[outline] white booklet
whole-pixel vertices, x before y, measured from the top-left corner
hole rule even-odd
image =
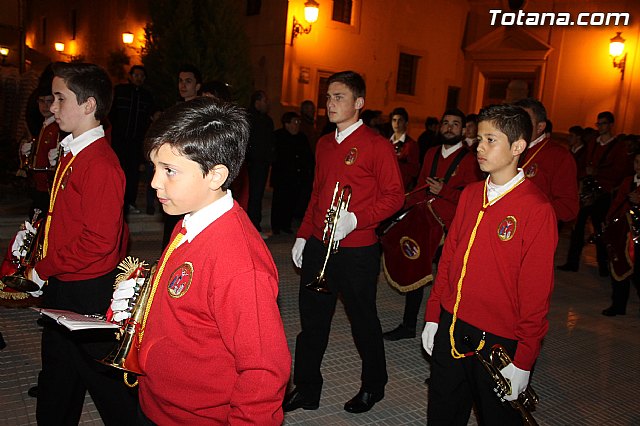
[[[57,323],[66,327],[72,331],[90,329],[116,329],[121,327],[117,324],[108,322],[103,318],[85,315],[66,310],[61,310],[37,308],[33,307],[34,310],[55,320]]]

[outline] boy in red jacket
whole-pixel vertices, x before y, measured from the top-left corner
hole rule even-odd
[[[175,106],[164,113],[148,130],[146,144],[155,172],[151,183],[165,212],[170,215],[185,215],[173,231],[171,242],[159,261],[140,334],[139,362],[144,375],[139,377],[140,424],[237,424],[280,425],[283,420],[282,400],[289,377],[291,360],[277,303],[278,285],[277,269],[267,247],[246,214],[233,199],[229,188],[243,161],[249,132],[246,116],[240,108],[205,96]]]
[[[479,116],[479,141],[477,157],[481,170],[490,174],[486,181],[469,184],[462,193],[451,228],[446,239],[435,283],[426,307],[423,346],[432,359],[428,409],[428,425],[466,424],[474,402],[482,424],[523,424],[519,413],[497,397],[493,390],[495,384],[473,355],[476,350],[487,360],[493,344],[501,344],[514,361],[501,370],[502,375],[511,382],[512,393],[503,397],[508,401],[514,400],[527,386],[531,369],[539,353],[541,341],[548,329],[546,317],[553,284],[553,258],[557,240],[556,216],[548,199],[517,167],[519,158],[525,150],[531,134],[531,120],[523,108],[507,105],[495,105],[482,110]]]
[[[106,139],[100,122],[108,113],[112,98],[111,82],[106,72],[97,65],[81,63],[55,63],[53,67],[54,76],[52,84],[54,99],[51,109],[60,130],[71,133],[61,143],[63,151],[53,182],[47,218],[44,227],[43,258],[28,272],[29,278],[41,287],[48,281],[44,294],[43,306],[73,311],[83,314],[101,314],[108,308],[118,264],[122,258],[127,237],[123,217],[123,202],[125,179],[117,158]],[[38,396],[36,417],[39,424],[77,424],[80,418],[86,391],[90,393],[104,423],[108,425],[133,424],[135,415],[135,398],[123,387],[120,374],[115,370],[97,363],[95,359],[106,355],[113,345],[113,333],[101,331],[71,332],[54,322],[46,322],[42,338],[42,369],[38,379]]]

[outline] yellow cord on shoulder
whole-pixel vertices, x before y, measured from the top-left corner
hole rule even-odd
[[[139,332],[138,339],[139,345],[142,341],[143,337],[148,315],[157,289],[158,284],[164,271],[164,269],[169,258],[173,252],[178,246],[185,234],[181,232],[179,232],[169,246],[153,279],[151,291],[148,302],[146,304],[142,322]]]
[[[457,314],[462,297],[462,287],[463,281],[466,275],[466,268],[470,252],[476,237],[477,230],[487,208],[495,203],[518,186],[524,181],[524,176],[510,188],[491,202],[487,201],[487,187],[489,179],[488,177],[485,181],[483,196],[483,203],[482,208],[478,214],[475,225],[471,233],[465,254],[463,258],[463,263],[461,273],[457,285],[456,299],[453,310],[453,316],[451,325],[449,329],[449,333],[451,348],[451,354],[454,359],[459,359],[474,354],[471,352],[462,354],[456,349],[454,335],[454,330],[457,318]],[[483,338],[476,349],[476,351],[480,351],[484,346],[485,341]]]
[[[52,215],[57,197],[59,191],[62,183],[63,178],[66,174],[71,165],[76,158],[74,155],[69,162],[65,167],[61,174],[59,174],[60,170],[60,167],[57,167],[52,188],[50,200],[49,208],[45,223],[45,230],[43,242],[43,246],[42,257],[46,256],[48,248],[48,239],[51,220]]]

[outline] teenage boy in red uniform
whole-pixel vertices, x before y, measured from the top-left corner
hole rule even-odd
[[[400,107],[394,109],[390,115],[392,128],[394,133],[391,135],[390,140],[395,150],[403,181],[405,191],[410,191],[414,186],[420,170],[419,148],[417,142],[410,137],[407,132],[409,118],[408,113],[405,108]]]
[[[267,247],[246,214],[233,199],[229,188],[243,161],[249,130],[245,115],[240,108],[205,97],[173,106],[154,123],[147,134],[147,151],[155,168],[152,185],[166,214],[186,216],[175,228],[169,245],[164,252],[153,280],[148,313],[143,319],[139,360],[144,376],[139,377],[140,424],[239,424],[280,425],[283,420],[282,401],[290,373],[291,360],[277,303],[278,285],[277,269]]]
[[[428,185],[426,190],[411,196],[409,200],[418,200],[431,199],[431,209],[440,221],[445,231],[450,228],[459,198],[463,188],[469,183],[482,180],[481,173],[473,151],[467,149],[464,142],[465,116],[463,112],[456,108],[446,110],[443,114],[438,135],[439,144],[428,149],[425,155],[417,186]],[[430,282],[425,282],[424,286],[405,292],[405,305],[402,323],[394,329],[383,334],[384,340],[395,341],[408,338],[415,338],[419,310],[422,303],[425,287]],[[437,262],[436,254],[432,252],[433,262]],[[410,201],[406,204],[414,204]]]
[[[112,89],[109,77],[103,69],[93,64],[57,63],[53,65],[54,76],[52,87],[54,99],[51,109],[61,130],[70,133],[61,143],[64,151],[52,185],[51,198],[44,230],[43,257],[29,272],[29,278],[41,286],[48,280],[43,305],[51,308],[69,310],[84,314],[98,314],[106,312],[109,304],[118,264],[122,258],[127,238],[123,217],[123,203],[125,180],[117,158],[106,139],[100,122],[108,113],[112,98]],[[135,415],[135,399],[122,384],[121,375],[114,369],[99,364],[95,359],[105,356],[113,345],[113,333],[101,331],[72,332],[52,322],[46,322],[42,338],[42,369],[38,379],[38,395],[36,417],[39,424],[77,424],[80,418],[87,389],[106,425],[133,424]]]
[[[343,408],[348,412],[361,413],[369,410],[384,397],[384,389],[388,379],[382,334],[376,306],[377,280],[380,268],[380,251],[375,231],[380,222],[399,210],[403,203],[403,183],[394,151],[388,140],[364,126],[359,114],[364,105],[365,83],[360,75],[351,70],[332,74],[328,81],[327,106],[329,120],[337,126],[336,131],[321,137],[316,148],[316,165],[311,199],[292,250],[292,257],[295,265],[302,268],[299,303],[302,330],[296,340],[294,379],[295,389],[285,397],[284,410],[290,411],[300,408],[310,410],[318,408],[323,382],[320,367],[328,342],[331,322],[339,292],[351,322],[352,335],[362,360],[361,389]],[[339,249],[328,261],[326,276],[331,293],[318,293],[305,288],[306,284],[315,280],[325,260],[327,248],[322,243],[327,210],[330,206],[336,182],[342,187],[350,185],[353,192],[348,210],[341,210],[336,224],[335,239],[341,243]]]
[[[54,168],[57,163],[58,158],[58,145],[60,138],[60,129],[50,108],[54,98],[51,93],[51,86],[40,86],[38,89],[38,108],[40,113],[44,119],[41,129],[35,142],[29,142],[21,144],[21,155],[29,156],[33,156],[33,163],[28,165],[36,169],[30,171],[33,181],[33,202],[30,217],[33,213],[33,210],[37,208],[43,212],[39,218],[42,218],[48,209],[51,182],[53,177],[53,172],[48,170]]]
[[[479,115],[479,141],[477,157],[481,170],[490,174],[486,181],[469,184],[461,195],[453,222],[445,242],[434,287],[427,303],[425,316],[426,324],[422,336],[424,349],[432,358],[431,376],[427,417],[429,425],[467,424],[474,402],[482,424],[523,424],[520,414],[497,397],[492,389],[496,386],[473,354],[477,350],[487,360],[493,344],[502,344],[513,361],[500,371],[511,383],[514,392],[503,399],[513,401],[527,386],[531,369],[539,353],[541,341],[548,329],[547,316],[553,283],[553,260],[557,239],[556,217],[550,201],[517,167],[519,158],[525,150],[531,134],[531,120],[523,109],[508,104],[484,108]]]

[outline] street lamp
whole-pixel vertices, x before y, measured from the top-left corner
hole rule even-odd
[[[621,32],[616,32],[616,36],[610,39],[609,52],[612,59],[614,68],[619,68],[621,73],[621,80],[624,80],[624,75],[626,63],[626,59],[627,55],[624,51],[624,47],[625,39],[621,36]]]
[[[1,64],[4,66],[6,61],[6,59],[9,53],[9,49],[5,47],[0,47],[0,55],[2,58]]]
[[[122,35],[122,40],[124,44],[129,45],[133,43],[134,39],[134,34],[130,32],[123,32]]]
[[[302,24],[298,22],[295,16],[293,18],[293,22],[291,38],[290,45],[293,46],[294,40],[298,35],[303,34],[309,34],[312,28],[312,24],[316,22],[318,18],[319,10],[319,3],[314,0],[309,0],[305,2],[305,7],[304,11],[305,19],[309,24],[309,28],[304,28]]]

